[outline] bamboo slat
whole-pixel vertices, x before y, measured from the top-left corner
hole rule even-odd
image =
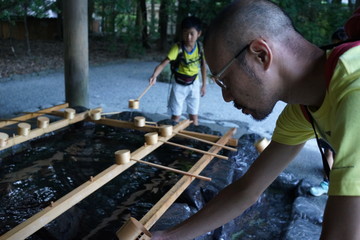
[[[180,170],[174,168],[168,167],[161,165],[153,163],[150,162],[137,159],[131,159],[131,160],[135,161],[148,165],[158,168],[159,168],[170,171],[184,175],[196,178],[207,181],[211,181],[211,178],[202,176],[200,175],[193,174]]]
[[[74,118],[72,119],[65,119],[59,120],[55,122],[50,123],[48,127],[46,128],[37,128],[29,131],[31,132],[26,136],[18,135],[16,135],[8,139],[6,146],[2,147],[0,147],[0,150],[3,150],[13,146],[29,140],[40,136],[46,133],[48,133],[78,122],[83,121],[87,116],[87,112],[81,112],[83,113],[76,114]]]
[[[237,149],[235,148],[229,147],[225,145],[221,145],[210,141],[204,140],[204,139],[192,136],[180,133],[177,133],[177,136],[181,136],[187,138],[193,139],[199,141],[209,144],[222,147],[224,149],[226,149],[232,151],[237,151]]]
[[[213,142],[214,142],[218,141],[221,137],[220,136],[216,136],[208,134],[201,133],[184,130],[183,129],[180,133],[192,136]],[[228,142],[224,143],[230,146],[237,147],[238,143],[238,140],[233,138],[228,139]],[[235,131],[236,133],[236,130]]]
[[[36,112],[28,113],[28,114],[13,118],[8,121],[4,120],[0,121],[0,128],[6,126],[13,124],[14,124],[15,121],[24,121],[43,115],[48,114],[54,111],[61,109],[66,108],[69,106],[68,103],[63,103],[65,104],[58,105],[48,108],[42,110],[38,112]]]
[[[142,131],[151,132],[158,131],[160,127],[156,126],[153,126],[147,125],[144,127],[136,127],[133,122],[124,121],[113,119],[102,118],[102,119],[92,122],[96,122],[98,124],[102,124],[115,127],[136,129]],[[219,136],[215,136],[213,135],[195,132],[185,130],[181,130],[179,133],[185,134],[191,136],[203,139],[211,142],[215,142],[219,140],[220,138]],[[237,147],[238,143],[238,139],[230,138],[224,145],[226,144],[230,146]],[[89,121],[93,120],[87,119],[85,120]]]
[[[194,178],[182,177],[154,206],[140,221],[144,225],[146,229],[150,229],[156,222],[175,201],[184,190],[190,185]],[[198,174],[210,163],[214,156],[209,155],[205,155],[187,172],[194,174]],[[230,130],[216,142],[219,144],[225,144],[231,138],[234,133],[236,129],[234,128]],[[220,151],[222,147],[216,146],[211,147],[208,152],[216,153]]]
[[[165,144],[169,144],[170,145],[175,146],[186,149],[201,153],[206,154],[204,155],[209,155],[219,158],[226,160],[228,159],[228,157],[217,154],[210,152],[209,152],[202,150],[190,147],[175,143],[171,142],[163,141]]]

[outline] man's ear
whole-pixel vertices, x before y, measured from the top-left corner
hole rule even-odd
[[[198,37],[200,37],[202,33],[201,29],[199,32],[198,30]]]
[[[254,55],[257,61],[263,65],[264,69],[265,70],[267,70],[269,68],[272,61],[272,52],[270,47],[267,42],[263,39],[261,38],[257,38],[250,43],[249,48],[250,52]]]

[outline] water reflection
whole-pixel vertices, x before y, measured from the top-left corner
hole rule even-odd
[[[143,132],[132,130],[120,129],[88,123],[80,128],[72,127],[53,136],[32,141],[29,149],[1,159],[0,180],[0,234],[4,233],[30,217],[60,198],[102,171],[114,164],[114,152],[125,148],[133,151],[140,147],[144,144]],[[115,233],[118,229],[130,215],[139,219],[148,212],[151,208],[181,176],[142,164],[138,163],[108,183],[33,235],[28,239],[57,239],[61,235],[61,239],[99,239],[99,237],[110,239],[115,239]],[[194,153],[190,153],[168,146],[162,146],[152,154],[148,155],[144,160],[184,170],[188,170],[201,156]]]

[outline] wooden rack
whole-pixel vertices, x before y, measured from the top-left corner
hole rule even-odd
[[[235,129],[231,129],[222,137],[186,131],[184,129],[188,127],[192,121],[185,120],[173,127],[173,133],[166,137],[160,137],[162,140],[150,145],[146,144],[131,153],[131,159],[142,159],[165,143],[170,139],[176,135],[180,136],[184,134],[217,143],[206,152],[211,154],[204,154],[194,166],[188,171],[188,175],[184,175],[177,183],[139,222],[148,230],[153,225],[195,178],[194,175],[198,175],[210,162],[222,148],[221,145],[237,146],[237,140],[231,138],[235,132]],[[47,224],[114,178],[139,161],[130,161],[123,164],[116,164],[114,160],[114,164],[90,179],[81,185],[39,212],[9,231],[0,237],[0,240],[11,239],[17,240],[26,238]],[[98,120],[93,120],[90,115],[91,110],[79,113],[68,111],[68,104],[64,104],[45,109],[37,112],[29,113],[23,116],[3,121],[0,121],[0,132],[2,127],[8,126],[20,121],[26,121],[30,119],[45,115],[52,115],[61,116],[60,120],[49,123],[46,127],[39,127],[28,131],[27,135],[14,135],[8,138],[5,146],[0,147],[0,151],[42,135],[81,121],[91,121],[97,124],[103,124],[115,127],[124,128],[132,128],[148,132],[159,131],[159,126],[151,126],[137,127],[131,122],[109,119],[102,117]],[[101,111],[101,107],[96,109]],[[150,239],[145,237],[140,239]],[[121,228],[117,234],[121,232]],[[134,219],[129,219],[135,221]]]

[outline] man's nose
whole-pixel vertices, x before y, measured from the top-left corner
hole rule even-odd
[[[224,89],[223,87],[222,91],[222,95],[225,102],[230,102],[234,100],[234,99],[231,93],[228,89]]]

